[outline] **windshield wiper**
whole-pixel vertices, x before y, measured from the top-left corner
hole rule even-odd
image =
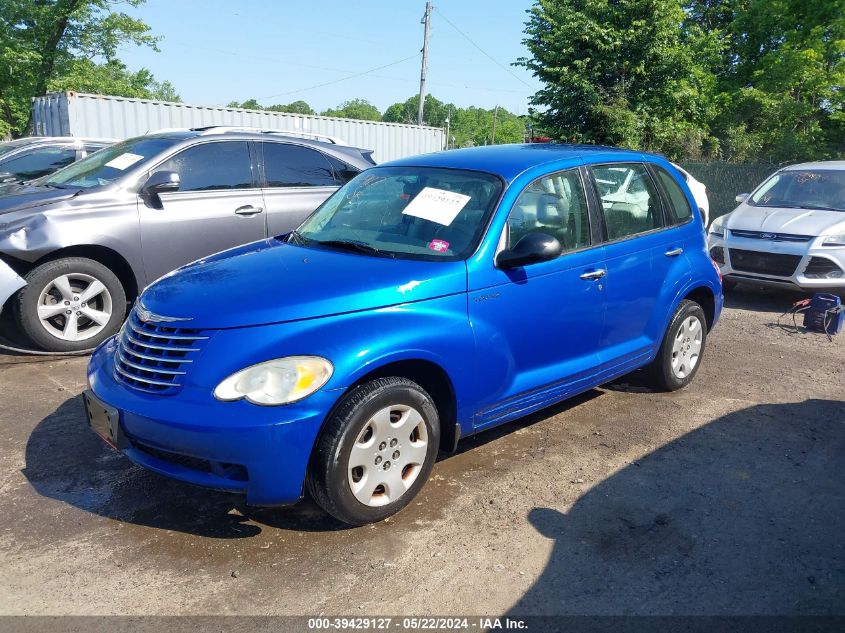
[[[843,209],[832,207],[822,206],[806,205],[792,204],[788,206],[796,208],[810,210],[838,211],[845,211],[845,209]]]
[[[393,258],[395,258],[395,254],[381,250],[366,243],[352,240],[328,240],[324,241],[314,240],[319,245],[340,249],[360,252]]]

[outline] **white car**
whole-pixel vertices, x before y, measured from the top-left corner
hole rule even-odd
[[[711,257],[719,264],[727,288],[740,281],[812,291],[829,290],[845,291],[845,160],[794,165],[780,170],[771,176],[751,194],[739,194],[736,199],[741,204],[733,211],[713,221],[708,234],[708,246]]]
[[[646,217],[648,210],[649,193],[641,178],[634,177],[637,172],[626,167],[609,167],[605,174],[605,178],[597,180],[603,205],[608,208],[614,203],[623,203],[632,205],[631,211],[635,217]],[[686,181],[702,216],[703,226],[707,227],[709,216],[709,203],[706,186],[677,164],[671,163]]]
[[[671,163],[685,179],[698,206],[702,217],[704,227],[708,227],[709,215],[709,201],[706,186],[701,182],[696,179],[688,172],[677,164]]]

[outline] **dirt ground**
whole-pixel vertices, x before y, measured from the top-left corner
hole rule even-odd
[[[674,394],[650,393],[636,374],[519,422],[465,440],[456,455],[442,457],[418,499],[402,514],[375,526],[344,530],[307,501],[288,509],[249,509],[235,496],[194,488],[144,471],[110,450],[86,428],[81,401],[86,360],[0,356],[0,492],[5,513],[0,530],[0,613],[7,614],[607,614],[845,614],[845,334],[829,342],[823,334],[791,333],[776,326],[777,317],[795,297],[743,287],[730,296],[722,320],[710,338],[702,368],[692,386]]]

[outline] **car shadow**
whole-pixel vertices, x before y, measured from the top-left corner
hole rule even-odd
[[[308,496],[296,505],[282,508],[248,506],[242,495],[211,490],[170,479],[139,467],[101,441],[87,426],[81,395],[66,401],[36,426],[27,441],[23,474],[38,493],[94,514],[129,523],[214,538],[245,538],[260,535],[263,526],[292,531],[323,532],[343,530],[350,527],[327,515]],[[455,454],[440,453],[439,461],[444,461],[596,397],[601,393],[593,390],[569,400],[520,419],[463,439]]]
[[[604,615],[840,615],[845,613],[845,501],[845,401],[809,400],[800,403],[756,405],[724,416],[665,445],[594,486],[566,511],[542,507],[533,508],[526,518],[538,532],[553,541],[550,557],[540,576],[512,608],[510,615],[571,614]]]
[[[29,436],[25,451],[25,466],[22,473],[40,495],[58,500],[86,511],[123,522],[215,538],[244,538],[258,535],[262,529],[253,520],[266,524],[266,517],[275,516],[272,524],[299,531],[327,531],[341,529],[342,525],[324,514],[310,500],[286,509],[268,508],[257,509],[247,506],[242,495],[206,489],[170,479],[143,469],[106,445],[87,427],[81,395],[66,401],[40,422]]]

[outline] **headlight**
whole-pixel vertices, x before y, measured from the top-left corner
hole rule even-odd
[[[720,238],[724,238],[725,234],[723,226],[724,219],[725,215],[714,220],[711,224],[709,230],[710,234]]]
[[[823,242],[823,246],[845,246],[845,234],[841,234],[839,235],[832,235],[825,238]]]
[[[717,237],[725,237],[725,230],[722,226],[722,218],[717,218],[719,219],[713,220],[713,224],[710,225],[710,235],[714,235]]]
[[[237,401],[245,398],[250,402],[261,405],[278,405],[290,403],[300,400],[315,392],[327,382],[333,373],[333,365],[325,358],[310,356],[290,356],[261,363],[244,369],[233,374],[221,382],[214,391],[214,396],[221,401]]]

